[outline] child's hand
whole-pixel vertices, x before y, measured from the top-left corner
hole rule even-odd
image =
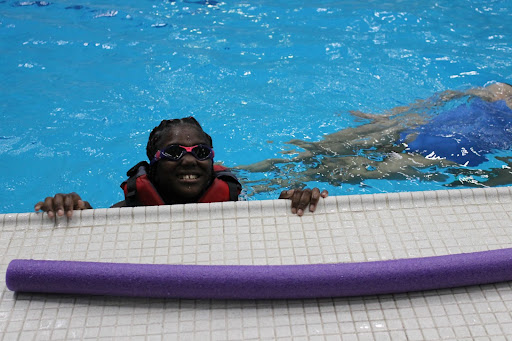
[[[35,206],[35,211],[41,210],[47,213],[48,217],[52,218],[56,215],[60,216],[64,216],[65,213],[69,219],[73,214],[73,210],[77,210],[92,209],[91,205],[87,201],[83,201],[78,194],[73,192],[74,193],[64,194],[60,193],[55,195],[54,197],[48,197],[42,202],[38,202]]]
[[[318,188],[309,189],[308,188],[304,189],[299,189],[283,191],[279,197],[279,199],[289,199],[292,201],[291,206],[291,212],[299,216],[303,216],[305,208],[309,205],[309,211],[313,213],[316,209],[318,202],[321,197],[325,199],[328,195],[328,191],[324,189],[321,193]]]

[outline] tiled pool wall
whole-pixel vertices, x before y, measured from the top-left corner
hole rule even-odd
[[[51,219],[40,213],[0,214],[1,289],[0,310],[0,335],[3,340],[84,339],[205,339],[224,340],[228,339],[397,340],[508,340],[512,327],[512,283],[508,282],[476,286],[387,295],[297,300],[195,300],[14,293],[5,288],[5,270],[10,261],[16,258],[142,263],[187,264],[239,264],[254,265],[305,264],[371,261],[464,253],[512,247],[512,187],[329,197],[322,200],[314,214],[307,212],[302,218],[291,214],[288,200],[254,201],[129,208],[100,209],[77,212],[71,220],[64,218]]]

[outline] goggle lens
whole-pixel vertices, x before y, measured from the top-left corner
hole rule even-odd
[[[177,145],[172,145],[165,149],[163,153],[167,158],[174,160],[179,160],[186,152],[184,149]]]
[[[196,146],[192,151],[194,155],[195,153],[196,158],[197,158],[200,160],[204,160],[209,158],[211,153],[210,149],[208,147],[204,146]]]

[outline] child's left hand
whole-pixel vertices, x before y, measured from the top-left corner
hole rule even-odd
[[[316,209],[318,202],[320,198],[326,198],[328,195],[328,191],[324,189],[321,193],[318,188],[311,189],[308,188],[304,189],[299,189],[289,190],[283,191],[279,197],[279,199],[289,199],[292,201],[291,206],[291,212],[299,216],[303,215],[306,208],[309,204],[309,211],[313,213]]]

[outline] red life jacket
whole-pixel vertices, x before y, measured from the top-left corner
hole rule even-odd
[[[129,179],[120,184],[125,194],[125,201],[127,206],[146,206],[165,205],[165,203],[148,177],[146,172],[147,162],[143,161],[130,169],[127,173]],[[214,180],[203,195],[201,197],[198,202],[205,203],[231,201],[237,201],[241,190],[241,185],[233,173],[228,168],[218,165],[214,165]]]

